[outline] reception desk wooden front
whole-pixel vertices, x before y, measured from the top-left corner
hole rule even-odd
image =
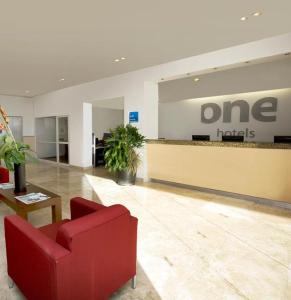
[[[148,168],[148,177],[154,179],[205,188],[262,198],[291,203],[291,145],[285,144],[257,143],[234,143],[212,142],[202,142],[163,140],[149,140],[147,144]]]

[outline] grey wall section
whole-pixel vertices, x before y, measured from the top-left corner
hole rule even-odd
[[[122,110],[112,109],[97,107],[93,107],[92,114],[92,128],[97,138],[102,139],[104,133],[109,131],[110,128],[114,128],[124,122],[124,111]]]
[[[212,140],[221,140],[222,132],[231,131],[236,131],[236,134],[241,131],[240,135],[244,135],[246,141],[272,142],[274,135],[287,135],[291,136],[291,88],[275,90],[247,93],[232,95],[203,98],[167,103],[159,103],[159,137],[170,139],[184,139],[188,140],[192,138],[192,134],[198,135],[203,134],[210,135]],[[262,114],[265,116],[275,116],[276,121],[266,122],[259,121],[253,116],[252,109],[256,101],[266,97],[273,97],[278,99],[277,106],[277,112],[266,112]],[[245,116],[241,119],[240,111],[239,107],[234,107],[231,111],[231,122],[223,122],[223,103],[228,101],[232,102],[238,100],[245,100],[249,105],[249,120],[245,121]],[[201,106],[208,103],[215,103],[220,107],[221,115],[217,121],[209,124],[201,122]],[[209,108],[205,110],[205,117],[210,119],[214,112]]]
[[[291,57],[287,56],[285,58],[271,62],[252,65],[251,63],[243,67],[223,71],[219,71],[209,74],[199,76],[200,81],[195,83],[192,77],[161,83],[159,85],[159,102],[170,102],[189,99],[222,95],[228,95],[240,93],[260,91],[276,89],[289,88],[290,86],[291,70]]]
[[[34,136],[34,105],[32,100],[28,98],[12,96],[0,95],[0,105],[3,106],[9,116],[21,116],[23,119],[23,135],[26,136]]]

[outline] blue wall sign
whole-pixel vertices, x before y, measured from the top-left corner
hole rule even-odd
[[[129,123],[135,123],[139,121],[139,113],[137,112],[129,112]]]

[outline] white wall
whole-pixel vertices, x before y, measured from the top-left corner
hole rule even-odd
[[[34,136],[34,110],[33,103],[32,99],[23,97],[10,96],[0,95],[0,105],[3,106],[9,116],[22,116],[23,118],[23,135],[26,136]]]
[[[170,139],[182,139],[191,140],[192,135],[210,135],[211,140],[221,140],[222,136],[222,132],[231,131],[233,136],[233,130],[236,130],[235,136],[240,132],[240,135],[244,135],[246,141],[273,142],[274,135],[291,135],[291,124],[290,120],[291,110],[291,89],[279,89],[281,90],[264,91],[223,96],[202,98],[166,103],[160,103],[159,108],[159,137]],[[223,113],[223,102],[230,101],[232,102],[238,100],[244,100],[248,102],[249,106],[249,122],[240,122],[240,111],[238,107],[234,107],[232,111],[230,123],[223,122],[222,116],[215,123],[206,124],[201,121],[201,106],[206,103],[214,103],[219,105]],[[256,101],[266,97],[273,97],[278,99],[277,113],[270,112],[262,114],[268,116],[273,115],[277,117],[275,122],[262,122],[255,119],[251,112],[253,106]],[[208,118],[212,118],[212,109],[206,109],[204,115]]]
[[[92,129],[95,134],[97,138],[102,139],[104,133],[110,132],[109,131],[109,129],[112,129],[119,125],[124,123],[124,111],[122,110],[97,107],[93,107],[92,114]]]
[[[70,156],[70,163],[77,166],[86,167],[85,162],[89,163],[89,159],[85,159],[91,152],[91,141],[87,138],[83,140],[83,134],[91,129],[85,120],[86,116],[82,114],[84,102],[91,102],[100,99],[108,99],[124,97],[124,120],[127,124],[128,116],[129,111],[140,111],[140,121],[136,125],[147,138],[158,138],[158,92],[157,83],[163,78],[174,78],[190,72],[194,73],[199,73],[214,67],[236,65],[248,60],[252,60],[282,54],[287,52],[291,52],[291,33],[284,35],[212,52],[145,69],[95,81],[57,91],[40,96],[34,98],[36,116],[55,115],[61,114],[70,116],[71,123],[70,126],[71,133]],[[138,176],[144,176],[144,168],[140,168]],[[87,145],[81,145],[84,141]]]
[[[199,76],[199,82],[195,82],[192,80],[196,77],[190,76],[186,78],[159,83],[159,102],[168,102],[207,97],[223,95],[228,95],[240,93],[260,91],[276,89],[288,88],[291,86],[290,82],[291,74],[291,56],[286,56],[274,61],[255,64],[249,63],[242,67],[226,70],[217,71]]]

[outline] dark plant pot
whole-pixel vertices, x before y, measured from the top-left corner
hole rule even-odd
[[[117,183],[120,185],[134,185],[136,180],[136,173],[134,174],[126,170],[122,170],[117,172]]]
[[[25,168],[25,164],[14,164],[14,176],[15,188],[14,192],[17,193],[27,192],[26,191],[26,179]]]

